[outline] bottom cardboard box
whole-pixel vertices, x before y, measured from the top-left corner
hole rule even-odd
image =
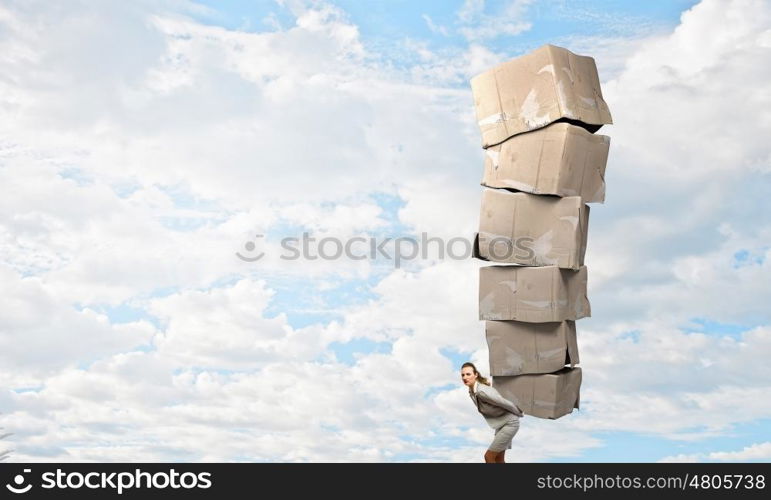
[[[572,412],[573,408],[579,408],[580,388],[582,377],[581,367],[569,368],[567,367],[552,373],[535,375],[531,374],[511,376],[493,376],[493,387],[505,398],[510,400],[519,406],[525,414],[546,419],[556,419]]]

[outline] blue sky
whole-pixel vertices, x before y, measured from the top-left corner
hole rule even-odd
[[[550,42],[595,58],[614,122],[597,132],[611,137],[606,202],[592,206],[587,258],[592,316],[577,323],[583,378],[580,409],[555,421],[525,418],[508,462],[767,461],[771,459],[769,386],[771,215],[764,209],[770,178],[768,69],[756,63],[769,57],[771,9],[760,0],[650,1],[254,1],[221,2],[95,3],[61,10],[42,2],[11,2],[0,8],[0,73],[15,76],[0,83],[0,181],[8,190],[0,205],[0,295],[8,306],[0,315],[0,420],[11,461],[478,461],[492,436],[459,382],[458,367],[467,359],[489,372],[483,323],[477,320],[478,261],[430,256],[396,264],[392,259],[281,260],[280,239],[310,233],[318,239],[472,238],[478,224],[482,154],[468,81],[484,69]],[[263,251],[266,258],[246,263],[234,254]],[[124,431],[111,425],[119,414]]]

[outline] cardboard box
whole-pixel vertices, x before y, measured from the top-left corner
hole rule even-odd
[[[587,294],[587,267],[582,266],[576,271],[555,266],[532,267],[518,266],[489,266],[480,268],[479,293],[479,320],[514,320],[533,323],[556,322],[567,320],[575,320],[592,315]]]
[[[514,136],[500,144],[486,149],[483,178],[481,184],[489,187],[514,189],[528,193],[564,196],[581,196],[585,203],[595,202],[602,203],[605,198],[605,172],[610,141],[608,136],[591,134],[583,128],[565,123],[555,123],[538,130]]]
[[[579,362],[575,322],[567,320],[560,322],[538,323],[528,323],[517,321],[485,321],[485,328],[489,354],[490,372],[492,376],[512,376],[524,374],[536,374],[557,372],[568,364],[572,367]]]
[[[515,403],[525,414],[548,419],[555,419],[572,412],[573,408],[579,408],[582,373],[580,367],[570,368],[566,367],[556,372],[548,374],[505,376],[498,376],[493,378],[493,385],[503,397]]]
[[[577,270],[584,264],[588,229],[589,207],[577,196],[565,197],[547,196],[489,188],[483,188],[479,230],[474,245],[474,256],[488,261],[536,266],[556,265],[562,268]]]
[[[511,136],[543,127],[558,120],[566,121],[583,126],[593,133],[604,124],[613,123],[607,104],[603,99],[594,58],[574,54],[566,49],[552,45],[545,45],[532,52],[504,63],[472,78],[471,83],[477,119],[482,135],[482,145],[486,148],[502,142]]]

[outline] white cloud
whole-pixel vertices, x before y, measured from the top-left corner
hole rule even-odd
[[[160,353],[169,359],[177,360],[182,366],[195,366],[218,369],[249,370],[284,359],[298,362],[315,357],[323,347],[323,337],[294,330],[287,325],[285,313],[270,319],[263,317],[271,295],[264,282],[242,280],[229,287],[203,291],[192,290],[149,301],[147,308],[149,312],[160,319],[166,325],[163,334],[156,337],[154,343]]]
[[[702,462],[706,461],[729,462],[746,462],[755,460],[766,461],[771,458],[771,442],[765,442],[761,443],[756,443],[737,451],[722,452],[724,451],[696,454],[682,454],[665,457],[659,462]]]
[[[532,3],[532,0],[510,0],[501,11],[490,14],[485,13],[485,0],[466,0],[456,15],[461,25],[457,30],[470,42],[476,42],[503,36],[514,36],[529,30],[533,25],[529,22],[524,20],[524,14],[528,5]]]
[[[704,1],[683,14],[681,23],[670,36],[649,41],[628,60],[625,71],[616,79],[605,83],[603,88],[616,122],[612,128],[614,156],[635,159],[636,175],[642,178],[654,177],[661,183],[673,184],[684,192],[688,186],[691,192],[704,181],[740,176],[770,159],[766,137],[769,131],[768,103],[771,94],[767,87],[756,84],[768,79],[770,69],[761,62],[768,56],[768,48],[760,42],[771,21],[771,13],[761,1],[740,1],[730,2]]]
[[[270,315],[272,277],[305,278],[317,294],[349,278],[371,278],[383,270],[368,262],[281,262],[271,241],[263,247],[270,257],[249,266],[232,255],[249,239],[285,222],[339,237],[381,231],[391,221],[370,195],[377,190],[401,197],[398,223],[439,237],[472,236],[478,216],[481,157],[469,90],[451,86],[507,57],[483,46],[492,26],[481,2],[468,2],[459,19],[472,42],[462,54],[424,50],[422,64],[401,71],[367,50],[358,29],[339,8],[290,2],[296,25],[264,33],[237,32],[196,23],[184,16],[138,4],[61,11],[12,3],[0,9],[0,72],[0,110],[13,119],[0,122],[0,180],[7,189],[0,203],[0,252],[4,308],[0,316],[5,369],[0,372],[4,430],[13,432],[14,461],[200,460],[377,461],[416,456],[417,460],[477,461],[493,434],[471,405],[452,362],[439,349],[455,348],[488,372],[482,324],[476,320],[477,261],[449,261],[390,272],[370,290],[375,298],[329,307],[321,297],[315,305],[341,318],[294,329],[287,314]],[[581,410],[557,422],[525,417],[508,461],[579,457],[582,451],[602,445],[597,431],[637,432],[687,443],[725,434],[743,423],[771,416],[767,402],[768,296],[770,219],[756,209],[765,203],[769,157],[768,68],[769,10],[762,2],[705,2],[688,11],[675,32],[598,50],[597,59],[614,59],[603,87],[616,124],[601,130],[612,137],[606,205],[593,206],[587,257],[593,317],[578,324],[584,381]],[[735,336],[687,334],[680,329],[695,317],[762,325]],[[392,352],[359,354],[352,366],[337,362],[329,344],[357,339],[390,343]],[[98,306],[127,303],[154,319],[111,325]],[[742,451],[682,456],[703,460],[766,456],[767,442]],[[513,30],[522,28],[524,2],[514,2],[508,17]],[[754,257],[736,267],[734,255],[743,249]],[[640,331],[637,343],[622,336],[630,330]],[[127,57],[103,57],[133,46]]]
[[[148,344],[155,332],[154,326],[145,321],[116,324],[111,324],[106,316],[87,307],[80,310],[74,309],[69,302],[36,277],[21,277],[5,265],[0,264],[0,280],[3,284],[2,298],[4,306],[0,314],[0,358],[4,367],[0,374],[0,383],[5,388],[37,386],[45,383],[47,377],[64,368]]]
[[[421,17],[423,18],[431,32],[440,34],[444,36],[448,36],[450,34],[446,26],[438,25],[431,19],[432,18],[424,13]]]
[[[771,442],[764,442],[745,447],[741,450],[732,452],[711,452],[708,457],[713,460],[724,461],[738,461],[761,460],[767,460],[771,459]]]

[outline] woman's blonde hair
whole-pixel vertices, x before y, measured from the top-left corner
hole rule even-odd
[[[477,377],[477,380],[482,383],[489,386],[491,385],[490,381],[486,378],[481,375],[473,363],[469,362],[466,362],[462,365],[461,370],[465,367],[471,367],[474,373]]]

